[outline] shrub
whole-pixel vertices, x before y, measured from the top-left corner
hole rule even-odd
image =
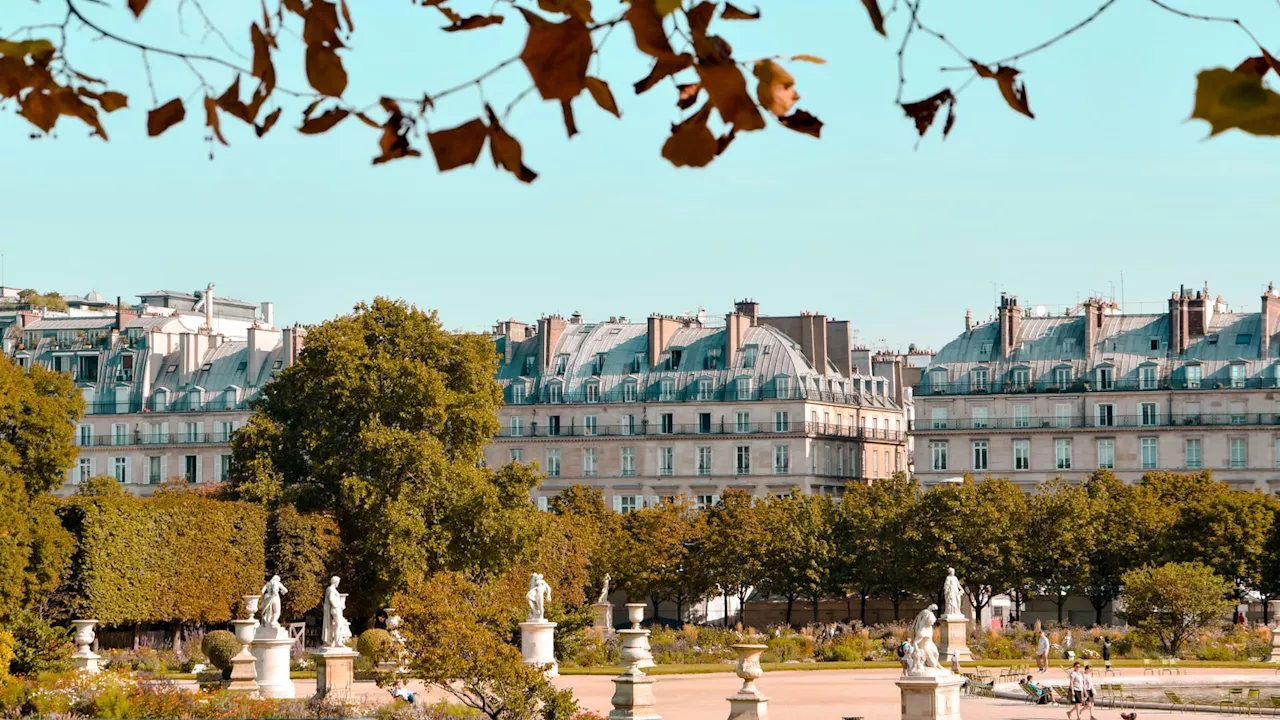
[[[65,629],[56,627],[35,613],[27,610],[15,613],[5,629],[13,638],[13,657],[9,664],[9,671],[14,674],[25,675],[46,672],[61,672],[70,668],[70,657],[73,650],[69,635]]]
[[[16,641],[11,633],[4,631],[0,631],[0,681],[8,677],[10,664],[15,656],[14,652]]]
[[[374,628],[367,630],[360,635],[357,641],[356,648],[359,653],[370,660],[374,664],[393,659],[396,653],[396,644],[389,632],[383,629]]]
[[[206,634],[202,642],[202,651],[211,664],[223,671],[224,675],[230,671],[231,665],[231,658],[240,652],[242,645],[231,632],[224,630],[216,630]]]

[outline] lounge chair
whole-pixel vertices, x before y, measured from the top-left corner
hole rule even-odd
[[[1165,695],[1170,704],[1170,710],[1171,712],[1177,709],[1185,712],[1187,707],[1187,703],[1180,699],[1177,694],[1170,691],[1165,691]]]

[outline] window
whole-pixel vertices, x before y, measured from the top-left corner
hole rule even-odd
[[[947,408],[943,407],[935,407],[931,409],[931,424],[933,429],[946,429],[947,425]]]
[[[547,436],[559,436],[561,431],[561,418],[557,415],[552,415],[547,417]]]
[[[1275,467],[1280,468],[1280,437],[1274,438],[1274,463]]]
[[[556,356],[554,372],[558,376],[562,376],[566,374],[569,356],[566,354],[560,354]]]
[[[1055,406],[1055,427],[1065,428],[1071,426],[1072,414],[1072,406],[1068,403],[1057,403]]]
[[[1149,337],[1149,349],[1152,351],[1156,351],[1160,349],[1160,337]]]
[[[735,473],[739,475],[749,475],[751,471],[750,452],[750,447],[739,445],[736,449]]]
[[[971,389],[974,391],[986,391],[988,388],[988,370],[985,368],[976,368],[971,371]]]
[[[585,385],[586,395],[586,402],[591,403],[598,403],[600,400],[600,387],[598,382],[590,382]]]
[[[1072,443],[1071,439],[1055,439],[1055,458],[1056,468],[1060,470],[1068,470],[1072,468]]]
[[[1235,388],[1241,388],[1245,387],[1245,375],[1246,367],[1242,364],[1233,364],[1229,366],[1230,387]]]
[[[987,342],[980,345],[980,353],[988,356],[991,352],[993,347],[993,343]]]
[[[1243,402],[1231,402],[1229,406],[1230,411],[1229,422],[1234,425],[1241,425],[1246,424],[1246,412],[1245,414],[1246,404]]]
[[[1186,387],[1193,389],[1201,387],[1202,377],[1202,367],[1199,365],[1187,365],[1185,369]]]
[[[822,417],[822,430],[824,433],[829,431],[830,427],[830,413],[825,411],[824,410]]]
[[[1185,407],[1185,413],[1184,422],[1187,424],[1199,424],[1201,419],[1200,416],[1200,403],[1196,402],[1197,403],[1187,403]]]
[[[1114,439],[1105,438],[1097,440],[1098,458],[1098,467],[1101,469],[1114,469],[1115,465]]]
[[[199,479],[199,460],[198,456],[192,455],[188,455],[184,457],[184,478],[187,483],[196,483]]]
[[[1252,340],[1252,334],[1245,333],[1241,333],[1236,335],[1236,345],[1247,345],[1251,344]]]
[[[514,463],[519,463],[524,461],[523,450],[520,448],[514,448],[510,450],[510,461]]]
[[[674,457],[673,448],[669,447],[658,447],[658,475],[672,475],[674,471]]]
[[[558,449],[548,449],[546,452],[546,472],[548,477],[560,477],[561,471],[561,451]]]
[[[682,349],[671,349],[668,360],[668,369],[672,371],[678,370],[680,366],[682,358]]]
[[[1233,469],[1242,469],[1247,467],[1247,446],[1245,438],[1232,438],[1229,443],[1230,451],[1230,467]]]
[[[602,375],[604,370],[606,355],[605,353],[597,353],[594,358],[592,373],[597,376]]]
[[[675,383],[673,379],[669,378],[665,378],[660,381],[659,390],[659,400],[667,402],[675,400]]]
[[[674,415],[671,413],[662,413],[660,416],[660,433],[665,434],[671,434],[675,432],[674,427]]]
[[[93,446],[93,425],[83,424],[78,426],[77,431],[77,441],[80,446]]]
[[[713,495],[697,495],[695,502],[696,509],[707,509],[719,503],[719,496]]]
[[[536,356],[530,355],[525,357],[522,371],[522,375],[528,377],[534,375],[536,368]]]
[[[710,348],[704,360],[704,369],[709,370],[715,370],[719,369],[721,353],[721,348]]]
[[[512,404],[523,404],[526,400],[526,387],[524,383],[520,382],[511,384],[511,390]]]
[[[696,469],[697,475],[706,476],[712,474],[712,448],[708,446],[702,446],[697,448],[697,460]]]
[[[974,441],[972,444],[972,469],[976,471],[984,471],[988,470],[988,441]]]
[[[598,474],[597,457],[597,452],[595,448],[587,448],[583,450],[583,477],[594,477]]]
[[[184,430],[184,442],[191,443],[197,443],[201,441],[201,423],[195,422],[183,424]]]
[[[1158,442],[1156,438],[1140,438],[1141,459],[1142,469],[1156,469],[1158,466]]]
[[[1157,367],[1150,365],[1139,367],[1140,390],[1149,390],[1156,389],[1157,385],[1156,373]]]
[[[646,360],[646,353],[640,352],[634,353],[634,354],[631,364],[631,373],[639,373],[644,368]]]
[[[1114,405],[1101,403],[1095,406],[1095,412],[1096,426],[1101,427],[1110,427],[1115,425]]]
[[[1029,411],[1029,406],[1024,404],[1013,405],[1014,417],[1014,428],[1025,428],[1030,426]]]
[[[757,347],[753,345],[749,345],[744,348],[743,353],[743,367],[749,369],[754,368],[758,351]]]
[[[1185,464],[1187,469],[1198,469],[1202,468],[1202,455],[1201,440],[1197,438],[1189,438],[1185,440]]]
[[[583,435],[598,435],[597,416],[593,415],[586,415],[583,419]]]
[[[630,447],[624,447],[620,449],[620,471],[622,476],[627,477],[636,475],[634,448]]]
[[[627,380],[622,387],[622,401],[628,403],[633,403],[637,401],[638,397],[638,384],[633,380]]]
[[[773,464],[775,474],[788,474],[789,470],[789,445],[776,445],[773,450]]]
[[[128,482],[128,474],[127,470],[128,464],[128,458],[122,457],[113,458],[113,475],[119,484]]]
[[[789,432],[789,420],[787,411],[775,411],[775,432]]]
[[[629,495],[627,496],[620,496],[618,505],[619,511],[624,514],[632,513],[639,509],[640,505],[640,496]]]
[[[1029,368],[1015,368],[1011,373],[1011,384],[1014,389],[1026,389],[1029,384]]]
[[[80,458],[78,462],[78,481],[82,483],[88,481],[93,475],[93,462],[91,458]],[[1279,452],[1280,450],[1280,441],[1277,446]]]
[[[1157,403],[1139,403],[1139,419],[1140,425],[1147,426],[1153,426],[1158,424],[1158,407]]]
[[[555,382],[548,385],[548,403],[563,403],[563,384]]]
[[[219,424],[219,438],[221,442],[230,442],[232,434],[235,428],[233,422],[225,421],[221,421]]]
[[[745,433],[750,432],[750,413],[740,411],[736,413],[735,432],[740,433]]]
[[[930,445],[932,464],[933,471],[945,471],[948,469],[947,462],[947,441],[932,441]]]
[[[1114,369],[1111,367],[1100,367],[1096,369],[1098,390],[1114,390]]]
[[[1072,369],[1068,367],[1060,367],[1054,369],[1054,385],[1063,388],[1067,387],[1071,384],[1072,376]]]
[[[748,400],[752,399],[753,391],[753,382],[752,378],[737,378],[735,382],[736,396],[737,400]]]
[[[972,427],[975,429],[983,429],[989,427],[988,407],[975,407],[971,409],[972,415]]]
[[[790,378],[785,376],[776,378],[775,383],[775,394],[777,398],[784,399],[790,398],[791,394],[790,387]]]
[[[123,423],[114,423],[112,426],[112,445],[124,445],[128,443],[127,428],[127,424]]]
[[[948,374],[945,369],[939,368],[929,372],[929,385],[937,392],[943,392],[947,389],[948,381]]]
[[[1013,440],[1014,462],[1014,471],[1024,471],[1030,469],[1030,440]]]
[[[233,456],[229,454],[224,454],[219,456],[220,465],[218,477],[220,482],[228,482],[230,479],[230,472]]]
[[[162,458],[158,456],[152,456],[148,458],[148,473],[147,482],[150,484],[160,484],[163,480]]]
[[[697,395],[696,399],[699,401],[711,401],[713,397],[712,381],[708,378],[699,378],[697,382]]]
[[[635,416],[634,414],[626,414],[621,416],[620,429],[620,435],[634,435],[636,431]]]
[[[510,437],[521,437],[524,435],[523,426],[523,416],[511,416],[509,423],[510,431],[509,433]]]

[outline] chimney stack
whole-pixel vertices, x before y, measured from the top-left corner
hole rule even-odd
[[[566,328],[567,324],[563,318],[557,315],[539,318],[537,335],[539,340],[538,348],[539,364],[540,370],[545,371],[550,368],[554,352],[559,340]]]
[[[648,317],[647,340],[648,361],[650,369],[657,369],[662,354],[666,349],[675,331],[681,327],[680,321],[668,316],[653,314]]]
[[[1009,359],[1012,355],[1017,346],[1021,319],[1021,312],[1017,304],[1017,297],[1002,293],[998,310],[999,316],[1000,344],[1001,356],[1005,359]]]
[[[751,326],[758,325],[758,303],[753,300],[748,298],[740,301],[735,301],[735,312],[748,318]]]
[[[965,317],[965,332],[971,331],[973,326],[972,319],[972,315],[970,310],[966,308]]]
[[[1270,283],[1267,289],[1262,295],[1261,304],[1259,357],[1264,360],[1268,359],[1270,355],[1270,347],[1272,334],[1274,330],[1277,314],[1280,314],[1280,300],[1277,296],[1274,289],[1274,283]]]
[[[724,336],[724,351],[723,366],[726,368],[730,367],[734,361],[737,350],[743,346],[747,327],[754,323],[751,317],[736,310],[726,315],[726,324]],[[744,303],[738,303],[736,307],[741,308]]]

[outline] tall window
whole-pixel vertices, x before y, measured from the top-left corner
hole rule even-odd
[[[560,354],[556,356],[555,365],[555,375],[562,376],[567,372],[567,365],[569,357],[567,354]]]
[[[746,433],[750,432],[750,412],[736,412],[735,432],[740,433]]]
[[[985,407],[974,407],[971,409],[972,415],[972,427],[975,429],[983,429],[989,427],[989,408]]]
[[[1115,425],[1115,420],[1114,405],[1107,403],[1100,403],[1095,406],[1096,427],[1109,427]]]
[[[219,482],[228,482],[230,479],[230,470],[233,456],[229,454],[224,454],[219,457],[220,462],[219,475]]]
[[[523,428],[523,416],[511,416],[510,421],[510,437],[521,437],[524,435]]]
[[[635,418],[635,414],[623,414],[620,419],[620,435],[634,435],[636,430]]]
[[[1030,469],[1030,440],[1013,440],[1014,468],[1015,471],[1024,471]]]
[[[549,403],[563,403],[563,385],[558,382],[549,384],[547,390]]]
[[[125,445],[128,441],[128,431],[127,424],[123,423],[114,423],[112,426],[112,445]]]
[[[670,434],[674,433],[674,417],[673,413],[662,413],[660,416],[660,432],[663,434]]]
[[[597,416],[593,415],[586,415],[583,419],[583,435],[598,435]]]
[[[1237,425],[1242,425],[1246,423],[1246,404],[1243,402],[1231,402],[1229,406],[1230,413],[1229,420],[1230,424]]]
[[[931,409],[931,421],[933,429],[946,429],[947,425],[947,407],[935,407]]]
[[[1072,376],[1072,370],[1068,367],[1054,368],[1054,385],[1055,385],[1063,389],[1071,384]]]
[[[186,455],[184,459],[185,470],[184,474],[186,482],[191,483],[195,483],[199,481],[199,456],[193,455]]]
[[[91,458],[80,458],[78,462],[78,480],[82,483],[88,481],[93,475],[93,462]],[[1280,453],[1280,440],[1277,444],[1278,453]],[[1278,463],[1277,467],[1280,467],[1280,463]]]
[[[1231,438],[1229,443],[1230,453],[1230,465],[1232,469],[1242,469],[1247,467],[1247,446],[1245,438]]]
[[[947,456],[947,441],[932,441],[930,444],[932,467],[933,471],[945,471],[948,469]]]
[[[634,476],[636,472],[635,465],[635,461],[634,448],[630,447],[620,448],[620,469],[621,475],[625,477]]]
[[[752,399],[753,391],[753,382],[752,378],[737,378],[735,382],[736,390],[736,398],[739,400],[748,400]]]
[[[712,417],[711,413],[699,413],[698,418],[698,433],[708,433],[712,432]]]
[[[1158,403],[1148,402],[1139,404],[1139,416],[1140,425],[1147,426],[1153,426],[1158,425]]]
[[[746,346],[743,351],[743,367],[749,369],[755,366],[758,350],[757,346]]]
[[[636,402],[638,396],[637,383],[633,381],[629,380],[624,382],[622,387],[623,395],[623,402],[630,403]]]
[[[1185,443],[1186,469],[1200,469],[1202,466],[1202,461],[1201,440],[1197,438],[1187,438]]]
[[[673,448],[669,447],[658,447],[658,469],[659,475],[672,475],[674,470],[674,457]]]
[[[619,497],[618,507],[620,512],[624,514],[635,512],[641,507],[640,496],[627,495]]]
[[[1029,410],[1029,406],[1024,404],[1013,405],[1014,423],[1014,428],[1025,428],[1030,426]]]
[[[974,441],[972,444],[972,469],[975,471],[984,471],[988,470],[988,441]]]
[[[785,376],[781,376],[775,379],[775,383],[776,397],[780,399],[789,399],[791,395],[790,384],[790,378]]]
[[[1241,388],[1245,387],[1245,377],[1246,367],[1242,364],[1231,364],[1229,368],[1230,383],[1232,388]]]
[[[697,448],[697,460],[696,471],[698,475],[706,476],[712,474],[712,448],[708,446],[701,446]]]
[[[789,420],[787,411],[775,411],[775,432],[789,432]]]
[[[560,416],[556,415],[547,416],[547,436],[560,436],[561,427]]]
[[[1055,406],[1055,427],[1070,427],[1072,418],[1072,408],[1071,404],[1065,403],[1057,403]]]
[[[709,378],[700,378],[697,382],[697,401],[709,401],[713,400],[712,382]]]
[[[510,451],[510,461],[514,463],[521,463],[524,459],[523,452],[523,448],[512,448]]]
[[[1157,367],[1150,365],[1139,367],[1140,390],[1151,390],[1157,388]]]
[[[511,385],[512,404],[523,404],[526,399],[526,385],[522,382],[518,382]]]
[[[1056,468],[1060,470],[1068,470],[1072,468],[1072,443],[1071,439],[1055,439],[1055,458]]]
[[[1187,403],[1184,410],[1185,410],[1184,422],[1187,424],[1199,424],[1201,420],[1200,413],[1200,403],[1197,402],[1193,403]]]
[[[161,456],[152,456],[148,458],[148,484],[160,484],[163,480],[163,471],[162,467],[163,463]]]
[[[1015,368],[1011,373],[1011,384],[1014,389],[1026,389],[1029,384],[1029,378],[1030,374],[1028,368]]]
[[[988,389],[988,370],[985,368],[976,368],[971,371],[971,387],[973,391],[984,391]]]
[[[586,402],[591,403],[598,403],[600,400],[600,387],[598,382],[590,382],[585,385],[586,391]]]
[[[201,423],[195,422],[184,423],[185,433],[185,442],[192,443],[196,443],[201,441]]]
[[[93,446],[93,426],[88,424],[83,424],[78,426],[77,431],[77,441],[80,446]]]
[[[1108,438],[1103,438],[1097,440],[1098,454],[1098,467],[1101,469],[1114,469],[1115,465],[1114,439]]]
[[[736,447],[736,453],[735,472],[739,475],[749,475],[751,472],[751,464],[750,447],[741,445]]]
[[[704,369],[711,370],[715,370],[719,368],[720,362],[721,352],[720,348],[710,348],[707,353],[704,360]]]
[[[598,472],[597,459],[597,452],[595,448],[587,448],[583,450],[583,475],[586,477],[592,477],[596,476]]]
[[[1202,367],[1199,365],[1189,365],[1184,368],[1187,387],[1193,389],[1201,387],[1202,377]]]
[[[116,480],[121,483],[126,483],[128,480],[128,458],[124,457],[117,457],[113,459],[113,474]]]
[[[548,477],[560,477],[561,473],[561,451],[558,449],[548,449],[546,452],[546,472]]]
[[[232,434],[235,428],[233,422],[225,421],[221,421],[219,424],[219,438],[221,442],[230,442]]]
[[[1111,367],[1101,367],[1096,369],[1098,390],[1110,390],[1114,389],[1114,369]]]
[[[660,381],[659,390],[659,400],[664,402],[675,400],[675,382],[670,378],[665,378]]]
[[[1158,468],[1158,442],[1157,438],[1140,438],[1141,465],[1143,469],[1154,469]]]
[[[775,474],[788,474],[789,470],[789,445],[775,445],[773,452],[773,462]]]

